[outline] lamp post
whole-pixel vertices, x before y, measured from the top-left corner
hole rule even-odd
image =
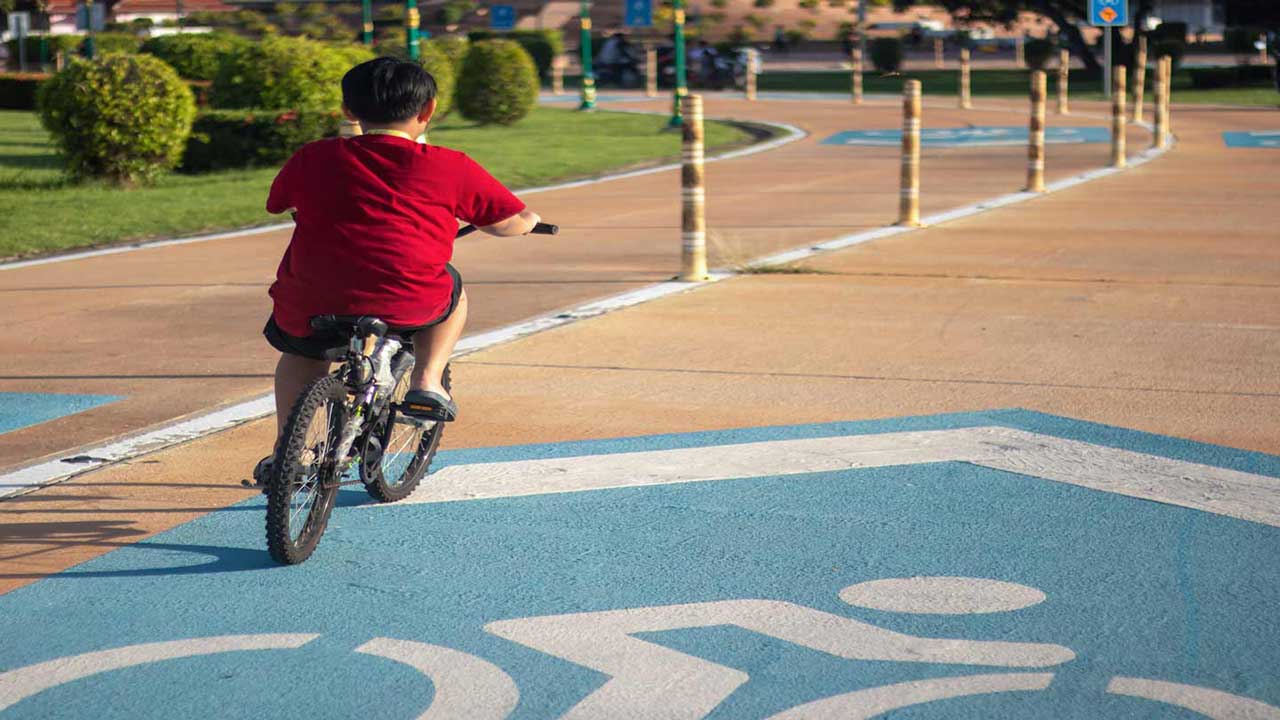
[[[589,0],[581,0],[580,7],[580,40],[582,75],[580,92],[581,98],[579,110],[588,111],[595,109],[596,97],[595,83],[592,62],[592,54],[590,5]]]
[[[95,55],[95,47],[93,15],[94,4],[94,0],[87,0],[85,5],[86,11],[86,20],[87,34],[84,42],[83,49],[84,56],[88,59],[93,59]]]
[[[675,76],[675,86],[673,102],[673,113],[667,126],[674,129],[683,125],[682,103],[687,91],[686,59],[684,26],[685,20],[684,0],[673,0],[674,50]]]
[[[362,0],[362,33],[363,43],[367,46],[371,46],[373,41],[373,31],[372,8],[371,0]]]
[[[418,9],[416,0],[406,0],[407,51],[409,59],[417,61],[420,55],[420,44],[419,35],[420,15]]]

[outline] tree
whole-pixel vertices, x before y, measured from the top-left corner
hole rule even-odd
[[[1079,26],[1088,24],[1088,0],[930,0],[929,4],[942,5],[959,23],[988,22],[1010,26],[1018,17],[1019,13],[1027,11],[1039,14],[1052,21],[1063,35],[1073,54],[1080,58],[1090,70],[1099,70],[1101,66],[1091,47],[1086,43]],[[1134,0],[1131,9],[1134,26],[1140,28],[1154,10],[1154,0]],[[924,0],[894,0],[895,9],[902,10],[916,4],[924,4]],[[1244,0],[1261,3],[1271,3],[1275,0]]]

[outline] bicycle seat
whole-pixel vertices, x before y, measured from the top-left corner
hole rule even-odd
[[[388,325],[382,320],[373,316],[321,315],[310,318],[310,326],[314,331],[322,333],[334,333],[346,337],[353,336],[363,338],[371,336],[382,337],[388,333]]]

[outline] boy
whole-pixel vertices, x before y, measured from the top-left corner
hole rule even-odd
[[[496,236],[526,235],[541,219],[466,154],[414,141],[425,131],[436,108],[434,79],[416,63],[381,57],[354,67],[342,78],[343,112],[362,127],[363,136],[318,140],[303,147],[289,159],[272,184],[266,206],[269,213],[295,212],[296,227],[269,292],[275,306],[263,332],[270,344],[282,353],[275,375],[278,436],[295,401],[309,383],[331,371],[324,351],[347,344],[341,337],[313,333],[308,322],[314,315],[374,315],[386,321],[392,333],[412,339],[416,360],[404,405],[424,408],[414,414],[447,423],[457,417],[457,407],[442,383],[442,374],[465,325],[468,301],[459,275],[450,263],[458,218]],[[255,467],[254,479],[261,485],[269,474],[271,455]]]

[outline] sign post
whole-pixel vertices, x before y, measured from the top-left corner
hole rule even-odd
[[[30,14],[27,12],[12,12],[8,14],[9,22],[9,27],[11,34],[17,39],[20,71],[25,73],[27,69],[25,44],[30,28]]]
[[[1128,26],[1129,22],[1128,0],[1089,0],[1089,21],[1091,25],[1103,28],[1104,36],[1104,89],[1105,97],[1110,98],[1112,94],[1111,69],[1112,65],[1112,28]]]

